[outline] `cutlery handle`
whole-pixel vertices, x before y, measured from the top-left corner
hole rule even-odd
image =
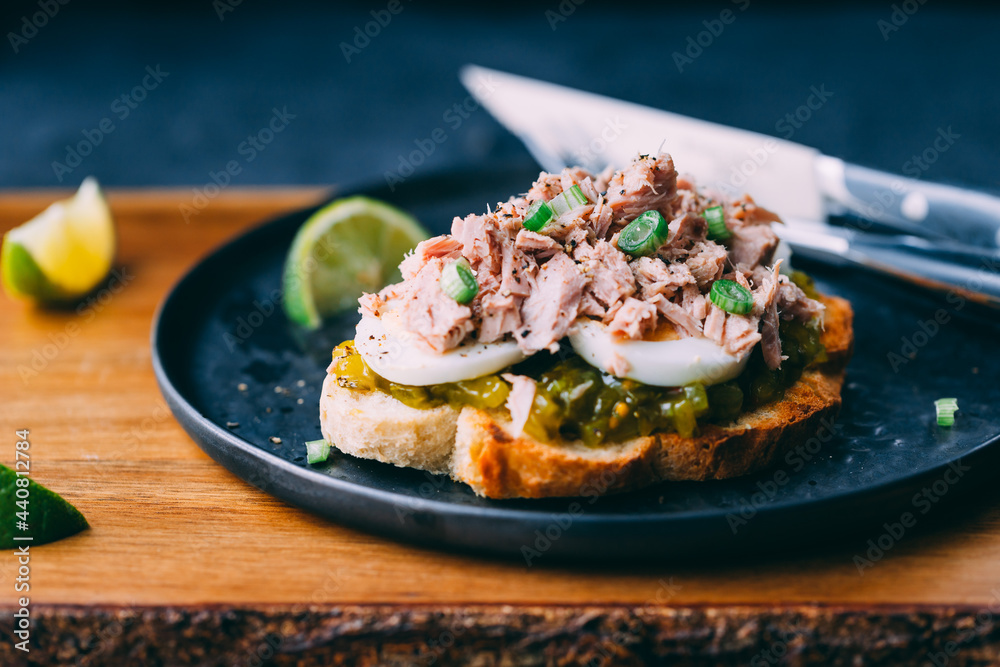
[[[1000,307],[1000,255],[990,256],[986,254],[948,252],[937,248],[887,244],[876,239],[868,240],[856,234],[851,240],[847,258],[854,263],[879,272],[888,274],[911,283],[995,308]]]
[[[971,190],[912,179],[841,162],[845,192],[835,193],[827,189],[826,194],[857,216],[912,234],[935,237],[950,237],[971,245],[988,248],[1000,248],[1000,198]]]

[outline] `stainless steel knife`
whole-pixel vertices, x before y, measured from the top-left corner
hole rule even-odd
[[[702,186],[713,186],[730,193],[752,192],[758,202],[791,218],[820,221],[831,215],[847,211],[859,217],[892,226],[905,233],[953,238],[976,246],[1000,247],[1000,198],[974,191],[907,178],[849,164],[794,142],[481,67],[469,65],[461,69],[461,80],[485,108],[523,141],[542,166],[549,170],[569,155],[582,163],[595,156],[610,164],[627,164],[639,153],[653,153],[662,143],[684,172],[692,174]]]
[[[1000,198],[969,190],[915,180],[849,164],[814,149],[789,141],[469,64],[459,73],[464,86],[498,121],[520,138],[545,171],[558,171],[568,164],[578,164],[593,170],[607,164],[626,165],[640,153],[656,153],[660,147],[672,155],[682,174],[691,174],[700,186],[714,188],[734,196],[750,191],[758,203],[779,213],[789,223],[783,236],[797,251],[829,261],[852,262],[931,288],[954,292],[997,307],[1000,301]],[[875,222],[899,232],[899,236],[878,237],[827,225],[828,216],[846,213],[856,216],[860,230]],[[935,254],[941,245],[947,251]]]

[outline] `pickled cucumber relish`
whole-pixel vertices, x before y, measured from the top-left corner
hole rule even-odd
[[[776,371],[768,369],[759,347],[755,348],[744,372],[738,378],[722,384],[704,387],[700,382],[677,388],[655,387],[616,377],[592,367],[572,352],[563,356],[540,353],[511,368],[511,372],[535,378],[537,385],[532,410],[524,428],[525,432],[539,440],[550,441],[558,437],[570,440],[579,439],[591,447],[606,442],[617,442],[657,432],[675,432],[684,437],[696,435],[699,423],[729,423],[745,411],[781,398],[784,390],[796,382],[807,365],[824,362],[827,356],[821,343],[818,323],[803,324],[795,321],[781,321],[779,329],[783,352],[788,357]],[[463,381],[422,387],[403,385],[387,381],[371,370],[349,340],[334,348],[334,372],[339,386],[357,391],[380,391],[411,407],[428,409],[447,404],[458,409],[466,405],[487,410],[503,409],[510,389],[510,384],[496,374]]]

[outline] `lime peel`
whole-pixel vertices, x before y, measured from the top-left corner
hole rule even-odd
[[[27,486],[17,486],[18,474],[7,466],[0,464],[0,505],[3,509],[3,522],[0,526],[0,549],[10,549],[26,545],[36,546],[53,542],[76,534],[88,528],[89,524],[81,512],[56,493],[22,475],[21,479],[27,479]],[[16,513],[24,510],[16,503],[25,501],[24,505],[27,509],[27,530],[21,531],[16,529],[19,518]],[[27,497],[17,497],[17,491],[20,487],[27,490]],[[31,537],[30,541],[13,539],[16,537]]]

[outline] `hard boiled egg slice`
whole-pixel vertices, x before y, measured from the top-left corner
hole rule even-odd
[[[728,354],[715,342],[706,338],[678,338],[655,340],[632,340],[622,339],[609,333],[604,324],[593,320],[581,319],[576,322],[569,336],[573,348],[585,361],[604,371],[618,367],[628,367],[622,376],[648,385],[676,387],[698,382],[708,385],[724,382],[738,376],[747,364],[749,353],[741,358]]]
[[[503,341],[484,344],[470,341],[443,353],[428,351],[412,342],[412,336],[399,326],[397,315],[390,311],[382,314],[382,318],[362,317],[356,329],[355,346],[366,362],[378,375],[392,382],[408,385],[425,386],[471,379],[499,371],[523,360],[525,356],[514,341]]]

